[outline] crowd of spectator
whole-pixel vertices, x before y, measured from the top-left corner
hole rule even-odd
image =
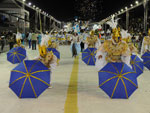
[[[40,43],[41,39],[41,34],[39,33],[35,33],[31,31],[29,34],[29,32],[25,34],[23,32],[19,32],[15,33],[11,31],[4,31],[0,32],[0,53],[5,52],[5,50],[9,51],[7,50],[12,49],[17,42],[16,41],[16,34],[19,33],[21,34],[21,41],[22,45],[26,45],[26,46],[28,45],[30,49],[32,46],[32,50],[36,50],[37,43]]]

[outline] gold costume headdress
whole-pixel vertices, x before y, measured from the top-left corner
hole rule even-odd
[[[113,36],[112,35],[113,40],[117,42],[117,44],[120,40],[121,42],[122,37],[121,39],[120,28],[119,27],[117,28],[119,18],[115,20],[114,19],[114,15],[111,20],[106,23],[112,28]]]
[[[94,30],[91,30],[90,33],[91,36],[94,36],[95,32]]]
[[[44,58],[46,56],[47,52],[47,47],[44,45],[40,46],[42,45],[39,45],[39,52],[41,57]]]
[[[16,39],[17,45],[21,45],[21,39]]]
[[[114,41],[115,39],[115,42],[120,42],[122,39],[120,32],[120,28],[116,28],[114,29],[113,30],[113,36],[112,37]]]
[[[44,37],[42,37],[42,41],[40,46],[39,44],[39,52],[41,57],[44,58],[46,57],[47,53],[48,53],[47,48],[50,43],[51,46],[51,41],[49,39],[48,44],[47,46],[46,42],[47,44],[47,39]],[[53,54],[52,50],[50,53],[53,55]],[[43,36],[44,36],[44,35],[43,34]]]

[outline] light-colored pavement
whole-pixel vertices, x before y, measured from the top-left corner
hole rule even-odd
[[[60,64],[54,72],[53,71],[52,78],[53,89],[48,89],[37,99],[20,99],[8,88],[10,76],[10,71],[17,65],[13,65],[8,62],[7,61],[6,57],[6,53],[0,54],[0,113],[64,113],[65,104],[67,96],[67,92],[71,74],[74,61],[74,60],[75,59],[71,58],[70,47],[68,46],[63,46],[59,48],[59,49],[61,53],[61,59]],[[87,66],[81,61],[81,56],[79,59],[78,86],[78,101],[77,99],[78,105],[78,109],[79,113],[150,113],[150,71],[146,70],[142,76],[138,78],[139,87],[131,97],[127,100],[116,100],[118,99],[113,100],[108,97],[102,90],[98,88],[98,74],[95,68]],[[38,55],[38,51],[34,51],[27,49],[29,59],[33,59],[34,58]]]

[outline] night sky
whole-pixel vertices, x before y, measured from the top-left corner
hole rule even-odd
[[[77,12],[76,14],[75,4],[74,4],[76,0],[27,0],[27,2],[31,1],[31,2],[45,11],[56,18],[57,20],[64,21],[68,21],[74,19],[75,16],[78,16]],[[117,12],[118,11],[122,9],[120,8],[125,8],[125,6],[130,6],[131,3],[133,3],[134,5],[135,1],[133,0],[112,0],[114,1],[110,0],[102,0],[101,6],[102,8],[97,11],[98,16],[97,16],[96,20],[99,21],[107,17],[108,16],[109,16],[113,13]],[[81,1],[83,0],[79,0]]]

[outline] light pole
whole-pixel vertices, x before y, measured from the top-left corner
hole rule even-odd
[[[148,1],[146,0],[144,0],[144,4],[143,2],[144,8],[144,32],[147,33],[147,26],[148,14]]]
[[[43,30],[46,31],[46,15],[44,13],[43,18],[44,21],[43,26]]]
[[[126,14],[126,30],[128,30],[129,26],[129,11],[127,9]]]
[[[23,8],[23,20],[24,18],[23,23],[23,33],[25,33],[25,22],[26,24],[25,19],[25,5],[24,5],[26,0],[23,0],[22,6]]]

